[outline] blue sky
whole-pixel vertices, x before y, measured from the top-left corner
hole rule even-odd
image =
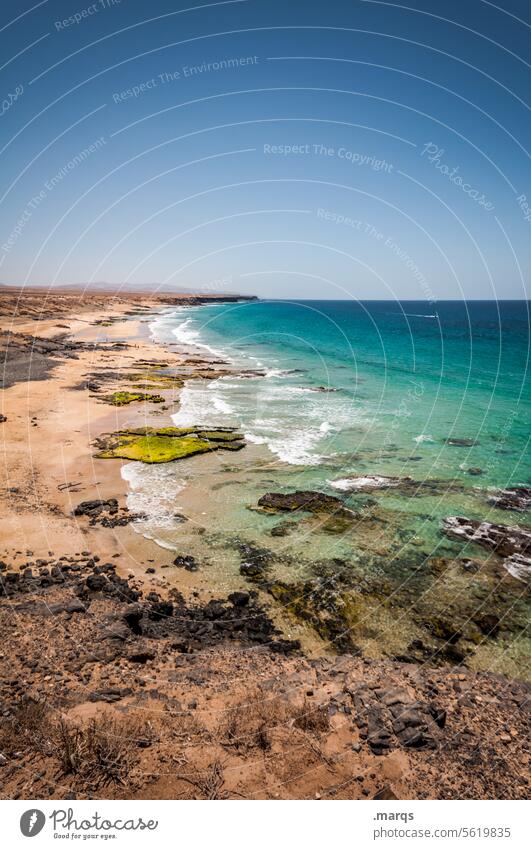
[[[514,0],[450,2],[412,0],[407,4],[361,0],[330,0],[326,3],[268,0],[217,3],[122,0],[46,0],[2,3],[0,26],[2,58],[0,282],[54,285],[98,281],[299,298],[524,298],[530,266],[531,202],[530,124],[531,17],[527,3]]]

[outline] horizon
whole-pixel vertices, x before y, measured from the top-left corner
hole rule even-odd
[[[504,297],[492,298],[469,297],[465,298],[439,298],[435,301],[429,302],[421,298],[357,298],[353,296],[341,298],[306,297],[302,298],[261,296],[257,294],[234,291],[229,291],[222,293],[208,292],[200,288],[176,288],[165,291],[159,288],[152,288],[139,284],[133,287],[119,284],[115,286],[109,283],[100,283],[99,288],[92,290],[93,294],[117,293],[122,292],[149,296],[168,295],[182,295],[207,298],[216,298],[222,302],[225,297],[230,298],[255,299],[262,302],[291,302],[295,303],[307,301],[378,303],[423,303],[434,307],[438,303],[466,303],[470,302],[497,303],[508,302],[531,303],[531,298],[508,298]],[[19,291],[34,289],[42,289],[48,292],[59,291],[77,292],[82,290],[84,294],[91,294],[90,284],[62,284],[55,286],[34,283],[25,285],[0,283],[0,295],[2,290]]]

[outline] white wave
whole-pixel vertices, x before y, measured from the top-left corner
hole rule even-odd
[[[290,372],[284,369],[271,367],[267,367],[265,370],[265,378],[283,378],[289,376]]]
[[[124,465],[121,469],[121,476],[129,484],[129,491],[127,497],[127,506],[132,513],[144,513],[147,518],[135,524],[135,529],[148,538],[154,539],[161,544],[157,536],[157,531],[174,529],[183,522],[175,513],[178,513],[177,500],[186,485],[186,481],[177,477],[173,465],[146,465],[139,462],[134,462]]]
[[[208,387],[204,388],[199,386],[193,387],[186,385],[181,391],[179,398],[180,406],[178,411],[172,414],[171,419],[176,426],[194,426],[199,424],[206,425],[216,425],[216,419],[219,414],[214,409],[211,400],[211,392]]]
[[[253,429],[258,430],[264,430],[272,432],[281,433],[284,431],[280,424],[277,420],[255,419],[250,425]]]
[[[212,397],[212,403],[215,409],[220,413],[224,415],[229,415],[234,412],[233,408],[224,400],[217,396]]]
[[[320,425],[319,429],[321,433],[327,433],[335,429],[333,427],[328,421],[325,421]]]
[[[207,344],[201,340],[200,330],[197,329],[193,318],[188,317],[180,324],[172,329],[172,333],[180,344],[186,347],[193,347],[202,349],[207,351],[215,356],[226,358],[226,353]]]
[[[404,315],[411,317],[422,317],[430,319],[436,319],[438,318],[437,314],[416,314],[404,313]]]
[[[421,434],[413,438],[416,443],[431,442],[435,442],[435,440],[429,435],[425,434]]]
[[[314,453],[316,445],[322,434],[311,431],[302,431],[293,433],[289,436],[285,435],[279,439],[271,439],[267,440],[267,444],[270,450],[278,456],[280,460],[291,465],[319,465],[325,458],[321,455]]]
[[[267,442],[266,437],[257,435],[250,432],[244,432],[244,436],[247,441],[259,445],[266,444]]]
[[[339,479],[335,480],[328,480],[327,482],[332,488],[343,491],[353,491],[361,489],[374,488],[388,488],[398,486],[397,480],[375,475],[373,476],[363,476]]]

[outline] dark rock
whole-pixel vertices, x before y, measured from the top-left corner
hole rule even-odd
[[[142,629],[140,623],[144,613],[144,609],[141,604],[133,603],[126,607],[122,615],[123,620],[134,634],[142,634]]]
[[[150,604],[148,615],[151,620],[157,621],[169,618],[173,615],[173,605],[171,601],[160,600]]]
[[[450,437],[445,440],[446,444],[454,446],[463,447],[472,447],[478,444],[474,439],[468,438],[460,438]]]
[[[123,688],[123,689],[108,687],[90,693],[89,697],[89,701],[93,702],[102,701],[108,703],[112,703],[121,700],[123,697],[132,693],[131,688]]]
[[[495,525],[488,522],[481,522],[476,519],[467,519],[462,516],[450,516],[443,522],[443,530],[450,537],[476,543],[476,544],[494,551],[502,557],[510,557],[516,554],[528,560],[531,568],[531,532],[517,526],[503,525]]]
[[[82,502],[74,509],[73,514],[75,516],[81,516],[85,515],[93,518],[99,516],[104,511],[108,512],[112,515],[118,513],[118,501],[114,499],[103,500],[99,499],[95,499]]]
[[[421,728],[413,727],[408,727],[401,731],[397,736],[404,747],[411,748],[435,748],[435,740]]]
[[[446,711],[434,705],[430,705],[429,710],[434,721],[437,724],[439,728],[443,729],[446,723],[447,715]]]
[[[183,556],[178,556],[173,560],[173,565],[184,569],[190,572],[194,572],[198,571],[198,566],[196,561],[194,557],[189,555],[181,555]]]
[[[484,634],[491,637],[496,637],[499,631],[500,620],[499,617],[494,614],[486,614],[480,617],[479,617],[474,620],[482,632]]]
[[[258,506],[273,512],[292,512],[296,510],[301,510],[316,513],[333,513],[337,511],[345,511],[354,517],[354,512],[345,508],[341,500],[334,496],[327,495],[317,491],[310,491],[297,491],[290,493],[267,493],[258,500]]]
[[[135,663],[144,664],[148,661],[156,659],[156,652],[146,645],[138,645],[131,648],[127,655],[127,658],[130,662]]]
[[[106,640],[121,642],[127,641],[131,635],[131,631],[126,623],[122,620],[117,619],[110,622],[103,628],[103,638]]]
[[[498,490],[495,494],[488,499],[489,503],[501,509],[508,510],[514,510],[520,512],[526,511],[531,505],[531,487],[525,487],[513,487]]]
[[[246,592],[241,592],[237,591],[229,594],[228,599],[235,607],[243,607],[248,605],[250,600],[250,594]]]
[[[390,785],[386,785],[373,796],[373,800],[396,800],[400,797],[397,797]]]
[[[274,641],[269,644],[269,648],[271,652],[279,654],[289,654],[301,651],[301,645],[299,640],[291,640],[283,639]]]
[[[65,605],[65,612],[72,614],[75,613],[85,613],[86,609],[85,605],[79,600],[72,600]]]
[[[87,577],[85,583],[89,590],[95,591],[99,591],[103,590],[107,587],[108,581],[105,575],[93,573]]]
[[[86,607],[80,600],[76,599],[66,602],[60,602],[56,604],[49,605],[47,609],[53,616],[63,612],[71,614],[76,613],[86,613]]]

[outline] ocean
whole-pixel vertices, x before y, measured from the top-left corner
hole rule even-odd
[[[530,323],[528,302],[492,301],[449,302],[259,301],[168,309],[154,317],[149,327],[154,338],[199,355],[214,356],[236,367],[233,376],[187,382],[172,418],[176,425],[234,426],[244,432],[248,447],[238,454],[219,453],[157,468],[130,463],[122,470],[131,487],[130,505],[150,515],[137,529],[168,548],[197,556],[206,584],[224,589],[241,588],[242,545],[268,552],[274,579],[292,585],[319,580],[338,562],[346,593],[358,601],[354,643],[370,654],[404,655],[426,628],[425,620],[448,615],[462,626],[487,592],[492,594],[491,556],[477,546],[450,540],[442,531],[442,522],[450,514],[520,525],[523,515],[494,508],[488,499],[496,489],[531,483],[531,458],[528,448],[531,400],[529,372]],[[309,517],[287,524],[285,515],[268,515],[255,508],[263,493],[310,489],[340,497],[361,516],[356,528],[338,529]],[[511,613],[506,615],[507,639],[479,641],[475,631],[462,637],[479,667],[503,653],[503,669],[512,663],[519,669],[523,582],[512,577],[499,593],[512,600]],[[478,565],[474,573],[459,565],[468,556]],[[403,478],[422,484],[420,488],[399,485]],[[490,607],[502,608],[505,602],[496,596]]]

